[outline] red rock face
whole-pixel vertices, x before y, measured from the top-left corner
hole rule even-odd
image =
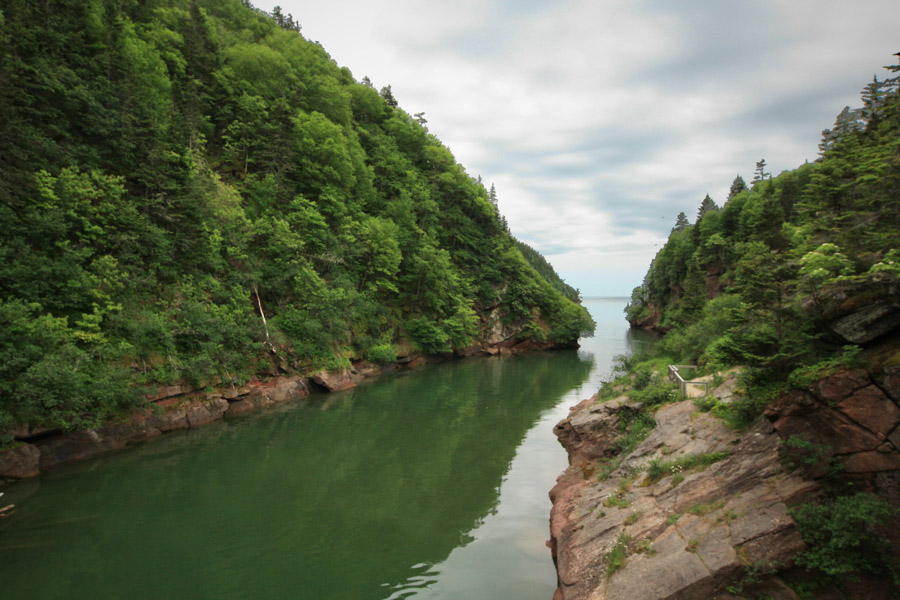
[[[609,476],[601,482],[584,468],[586,463],[596,464],[613,443],[618,413],[625,398],[598,404],[592,399],[581,403],[554,430],[570,454],[570,466],[551,492],[551,546],[558,571],[559,587],[554,598],[571,600],[731,598],[726,588],[744,576],[746,563],[777,564],[786,569],[804,545],[786,507],[812,499],[818,492],[816,479],[826,475],[835,460],[856,490],[876,493],[896,505],[900,505],[900,414],[897,398],[900,381],[900,368],[873,375],[862,369],[846,370],[826,377],[807,390],[796,390],[771,403],[761,421],[748,431],[733,432],[709,414],[697,414],[689,401],[662,406],[655,415],[657,427]],[[685,472],[677,486],[668,475],[654,482],[644,474],[651,460],[666,462],[683,455],[728,451],[728,457],[699,472]],[[818,464],[795,468],[784,464],[785,440],[797,436],[823,453]],[[627,549],[625,565],[609,574],[607,556],[623,538]],[[764,592],[775,597],[796,597],[775,579]],[[893,525],[888,537],[900,548],[900,520]]]
[[[838,409],[859,425],[882,439],[894,430],[900,421],[900,410],[876,385],[870,385],[857,390],[837,404]]]
[[[557,566],[559,585],[555,598],[566,600],[597,599],[651,600],[725,597],[725,589],[744,574],[745,560],[790,564],[804,543],[787,511],[787,504],[814,493],[818,485],[793,474],[785,473],[778,456],[778,437],[765,422],[739,436],[710,414],[699,414],[690,400],[661,407],[656,414],[657,427],[634,451],[621,458],[622,462],[604,481],[585,475],[580,463],[600,453],[609,429],[616,430],[621,399],[597,404],[592,400],[580,403],[556,429],[570,453],[571,465],[551,492],[551,546]],[[728,457],[704,469],[679,472],[683,479],[676,482],[669,473],[658,480],[650,480],[645,469],[651,460],[664,461],[716,452],[728,452]],[[624,544],[626,557],[624,565],[610,574],[607,555],[618,544]]]

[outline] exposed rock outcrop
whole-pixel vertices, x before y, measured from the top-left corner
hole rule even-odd
[[[895,279],[883,280],[871,278],[860,281],[848,281],[833,285],[821,291],[816,298],[810,298],[805,305],[806,309],[819,317],[835,335],[847,343],[858,344],[867,344],[884,336],[900,328],[900,293]]]
[[[778,438],[766,422],[738,435],[710,414],[699,413],[689,400],[661,407],[656,415],[657,428],[603,481],[585,475],[584,465],[603,453],[618,430],[616,417],[629,406],[619,398],[602,403],[582,402],[557,429],[563,442],[572,454],[571,466],[552,491],[551,540],[559,576],[558,599],[674,599],[727,597],[724,590],[744,575],[749,565],[790,565],[795,554],[804,544],[786,508],[792,503],[815,494],[817,485],[785,470],[778,459]],[[611,572],[609,557],[619,543],[623,548],[624,565]],[[693,457],[717,461],[703,469],[678,466],[689,465]],[[652,460],[663,470],[663,476],[654,480],[647,472]],[[579,443],[572,445],[573,431],[578,434]]]
[[[662,406],[655,414],[656,427],[631,453],[613,458],[619,464],[602,482],[594,475],[598,461],[608,463],[613,456],[621,418],[638,408],[624,396],[601,403],[595,398],[580,403],[554,430],[570,455],[570,466],[552,491],[551,544],[560,580],[556,599],[637,600],[738,598],[733,592],[748,581],[754,581],[754,594],[794,600],[798,598],[777,575],[792,566],[795,555],[805,547],[788,509],[819,495],[819,479],[838,470],[859,491],[871,491],[900,506],[900,404],[896,395],[900,385],[900,368],[888,367],[874,374],[864,369],[843,370],[818,381],[807,390],[796,390],[773,403],[755,426],[737,433],[711,414],[698,412],[691,400]],[[736,394],[732,375],[712,393],[727,403]],[[786,460],[788,449],[804,466]],[[709,463],[707,467],[691,467],[692,462]]]

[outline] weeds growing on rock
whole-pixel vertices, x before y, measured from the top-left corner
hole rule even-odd
[[[720,509],[725,505],[725,501],[718,501],[720,502],[698,504],[690,508],[688,512],[694,515],[703,516]]]
[[[607,565],[606,576],[608,580],[614,573],[625,565],[627,558],[627,546],[631,539],[629,535],[623,533],[619,535],[615,545],[605,556]]]
[[[606,499],[604,503],[605,506],[610,507],[626,508],[631,505],[631,500],[626,499],[622,493],[623,492],[616,491],[609,495]]]
[[[684,471],[695,470],[702,470],[711,465],[724,459],[729,456],[729,452],[715,452],[695,455],[686,455],[670,461],[662,461],[659,459],[654,459],[649,462],[647,469],[649,482],[654,483],[667,476],[678,475]]]
[[[635,550],[636,553],[642,553],[646,555],[651,557],[656,555],[657,551],[653,548],[649,540],[642,540]]]
[[[625,525],[631,525],[635,523],[642,515],[644,511],[636,511],[631,513],[626,517],[625,521]]]

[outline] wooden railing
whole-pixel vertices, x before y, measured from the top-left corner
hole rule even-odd
[[[682,395],[682,397],[688,396],[688,386],[703,386],[705,396],[709,397],[709,382],[705,381],[686,381],[678,370],[696,370],[696,365],[668,365],[669,379],[678,384]]]

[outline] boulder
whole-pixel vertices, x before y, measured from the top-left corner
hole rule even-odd
[[[40,470],[40,450],[35,446],[31,444],[23,444],[9,449],[0,451],[0,477],[19,478],[24,478],[33,477],[39,474]]]
[[[317,385],[330,392],[341,391],[355,387],[362,378],[357,375],[348,369],[342,369],[337,372],[332,372],[325,370],[319,371],[311,376],[311,380]],[[412,367],[415,360],[410,363]]]
[[[228,400],[218,397],[214,397],[203,401],[196,401],[189,404],[186,408],[186,416],[190,428],[198,427],[222,419],[226,410],[228,409]]]
[[[105,439],[95,430],[86,430],[42,440],[37,444],[40,451],[40,469],[45,470],[63,464],[84,460],[112,450],[123,448],[126,440],[113,438]]]

